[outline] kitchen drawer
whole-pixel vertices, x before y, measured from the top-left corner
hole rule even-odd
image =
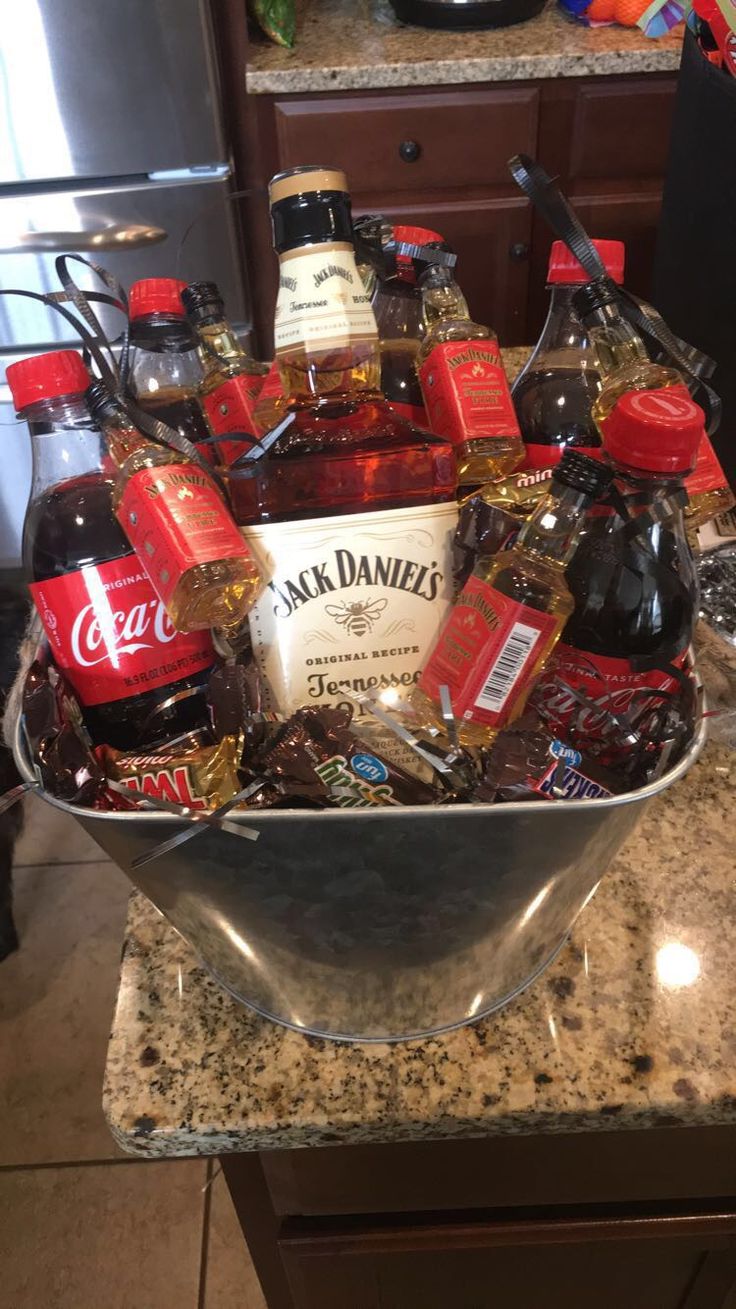
[[[735,1216],[716,1212],[705,1214],[577,1215],[469,1218],[458,1215],[436,1224],[383,1222],[368,1226],[359,1219],[329,1228],[301,1223],[285,1224],[277,1242],[295,1309],[463,1309],[639,1309],[726,1309],[736,1281]]]
[[[514,190],[507,168],[508,156],[518,152],[536,153],[539,91],[531,86],[505,90],[469,90],[400,95],[335,96],[277,100],[274,104],[280,166],[285,169],[306,162],[318,162],[344,168],[355,193],[365,196],[410,191],[419,195],[434,190],[502,187],[510,193]]]

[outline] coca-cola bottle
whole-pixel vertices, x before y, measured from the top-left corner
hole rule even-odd
[[[535,350],[512,386],[512,395],[525,446],[524,469],[549,467],[558,462],[566,448],[571,446],[591,455],[602,443],[590,411],[602,386],[597,358],[573,303],[575,290],[589,281],[588,275],[562,241],[555,241],[551,248],[547,280],[551,295],[547,319]],[[625,247],[621,241],[595,240],[594,245],[611,279],[617,283],[623,282]]]
[[[28,422],[33,447],[33,480],[23,537],[23,559],[29,587],[46,632],[53,658],[76,692],[89,733],[95,743],[106,743],[122,749],[151,745],[204,725],[207,719],[204,684],[215,657],[208,633],[178,634],[115,519],[112,506],[114,466],[107,467],[105,445],[83,401],[91,379],[78,353],[61,350],[9,365],[7,378],[18,414]]]
[[[588,514],[586,530],[565,575],[576,604],[548,669],[535,692],[534,703],[556,735],[571,744],[619,763],[629,747],[610,714],[624,715],[631,728],[645,732],[649,716],[661,699],[676,691],[691,639],[697,611],[697,578],[692,554],[685,534],[682,507],[675,494],[695,464],[705,417],[683,386],[652,391],[633,391],[620,396],[602,425],[605,453],[615,469],[616,485],[630,516],[627,522],[611,505],[606,512]]]
[[[152,278],[134,282],[129,291],[130,340],[132,346],[129,385],[138,405],[153,417],[163,421],[194,443],[209,442],[210,434],[198,394],[203,372],[198,353],[198,340],[194,329],[186,317],[180,294],[188,284],[171,278]]]

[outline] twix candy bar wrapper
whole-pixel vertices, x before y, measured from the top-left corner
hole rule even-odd
[[[186,737],[182,741],[159,752],[141,753],[119,751],[109,746],[99,746],[96,752],[108,779],[120,783],[132,793],[131,799],[151,797],[197,810],[212,810],[229,800],[241,789],[237,770],[243,743],[235,736],[226,736],[217,744],[205,744],[195,735]]]

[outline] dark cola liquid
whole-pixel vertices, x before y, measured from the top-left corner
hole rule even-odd
[[[415,364],[418,342],[414,340],[380,342],[381,388],[386,398],[390,402],[422,407],[424,403]]]
[[[599,389],[599,376],[591,370],[582,371],[578,368],[558,368],[526,373],[513,388],[513,399],[524,443],[557,447],[561,450],[569,446],[594,448],[600,446],[601,440],[591,416],[591,408]]]
[[[41,581],[94,565],[134,554],[113,513],[111,484],[98,475],[88,475],[60,485],[29,506],[24,529],[23,556],[28,575],[35,581]],[[200,673],[164,687],[106,704],[82,707],[85,723],[95,744],[107,744],[126,750],[158,742],[204,726],[207,719],[204,686],[207,674]],[[175,694],[191,687],[202,693],[184,699],[152,716],[155,710]]]
[[[697,602],[697,581],[693,559],[684,534],[660,524],[651,526],[642,534],[627,543],[620,530],[623,521],[614,514],[590,514],[584,535],[565,573],[576,607],[563,632],[562,643],[593,654],[624,659],[656,658],[666,661],[683,652],[691,640]]]
[[[194,443],[205,441],[210,435],[202,408],[196,395],[185,390],[173,387],[169,389],[163,389],[151,395],[139,395],[136,401],[140,408],[153,417],[166,423],[180,434]]]

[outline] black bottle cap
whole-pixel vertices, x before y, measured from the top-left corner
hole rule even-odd
[[[111,392],[102,380],[96,379],[87,389],[84,396],[90,415],[97,424],[103,420],[118,417],[122,409],[121,401]]]
[[[613,470],[609,465],[581,453],[572,448],[566,449],[559,464],[554,470],[553,481],[575,490],[593,499],[598,499],[608,487],[613,478]]]
[[[276,175],[269,184],[269,193],[274,242],[277,253],[311,244],[328,243],[346,243],[353,246],[353,231],[350,198],[344,173],[339,169],[318,165],[309,165],[291,169]]]
[[[219,322],[224,316],[224,302],[217,284],[211,281],[198,281],[187,285],[181,292],[181,299],[189,320],[196,324],[209,319]]]
[[[600,310],[618,300],[618,289],[615,282],[608,278],[600,278],[581,287],[574,294],[572,298],[573,305],[578,315],[584,324]]]

